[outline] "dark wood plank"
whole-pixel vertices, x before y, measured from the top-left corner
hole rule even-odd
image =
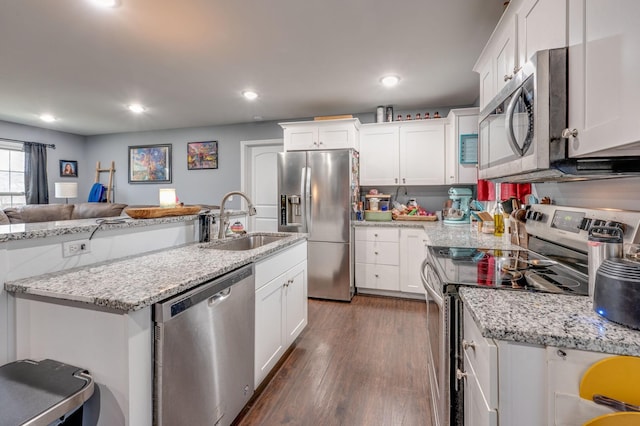
[[[254,425],[408,425],[430,425],[430,404],[428,392],[426,310],[424,301],[356,295],[351,304],[309,299],[309,324],[296,343],[294,348],[264,389],[250,404],[248,411],[236,424],[243,426]]]

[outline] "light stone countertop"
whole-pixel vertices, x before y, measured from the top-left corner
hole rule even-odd
[[[220,276],[242,266],[259,260],[287,247],[306,239],[306,234],[285,233],[287,234],[269,233],[269,235],[281,235],[285,237],[281,240],[252,250],[240,251],[217,250],[216,246],[224,241],[213,241],[209,243],[196,243],[181,247],[99,263],[87,266],[6,282],[5,289],[9,292],[84,303],[122,312],[136,311]]]
[[[150,219],[133,219],[125,215],[115,217],[57,221],[30,223],[4,225],[0,225],[0,243],[15,240],[35,239],[55,236],[86,233],[91,232],[97,228],[100,221],[106,221],[99,226],[103,230],[110,230],[143,227],[162,224],[183,222],[195,220],[198,220],[199,215],[176,216]],[[246,215],[247,211],[235,210],[227,210],[231,217]],[[206,214],[219,218],[219,210],[213,210]]]
[[[590,297],[503,290],[484,289],[472,287],[461,287],[459,292],[465,308],[475,320],[484,337],[495,339],[589,351],[625,355],[640,356],[640,332],[612,322],[594,313]]]
[[[382,227],[411,228],[424,228],[426,235],[427,244],[431,246],[474,248],[508,249],[513,248],[521,248],[510,243],[510,236],[506,233],[501,237],[497,237],[492,234],[479,233],[476,229],[472,229],[470,224],[450,225],[440,221],[426,221],[422,222],[402,221],[352,221],[353,227]]]

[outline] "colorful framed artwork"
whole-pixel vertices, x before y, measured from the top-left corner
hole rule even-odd
[[[171,183],[172,179],[171,172],[171,161],[172,145],[168,144],[164,145],[128,146],[129,153],[128,166],[128,183]]]
[[[218,141],[208,141],[206,142],[189,142],[187,145],[187,162],[188,170],[211,169],[218,169]]]
[[[59,160],[60,174],[61,177],[78,177],[77,161],[69,160]]]

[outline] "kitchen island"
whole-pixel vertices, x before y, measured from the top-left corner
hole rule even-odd
[[[279,241],[250,250],[240,251],[217,250],[216,246],[224,242],[195,243],[48,273],[5,281],[5,289],[11,293],[12,310],[15,314],[15,359],[54,359],[88,368],[97,384],[97,391],[85,408],[85,418],[91,419],[91,424],[108,425],[144,425],[152,423],[153,365],[153,337],[152,304],[178,294],[247,264],[257,262],[304,242],[307,236],[303,234],[286,234]]]

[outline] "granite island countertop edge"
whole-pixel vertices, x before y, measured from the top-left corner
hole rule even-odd
[[[286,239],[251,250],[241,251],[231,251],[214,249],[219,242],[185,244],[185,246],[108,261],[71,269],[6,282],[4,286],[6,291],[17,295],[30,295],[70,302],[78,302],[90,306],[95,306],[124,313],[139,310],[183,292],[223,275],[245,265],[261,260],[285,248],[306,240],[306,234],[286,234]]]

